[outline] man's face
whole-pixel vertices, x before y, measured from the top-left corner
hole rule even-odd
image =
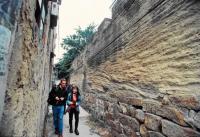
[[[61,87],[64,88],[66,87],[66,81],[62,81],[61,83]]]

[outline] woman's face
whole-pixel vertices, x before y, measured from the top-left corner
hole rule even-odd
[[[72,90],[75,95],[77,92],[77,88],[73,88],[73,90]]]

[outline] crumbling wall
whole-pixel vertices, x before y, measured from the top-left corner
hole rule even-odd
[[[18,0],[14,1],[0,1],[0,17],[1,15],[0,22],[0,88],[1,86],[0,93],[0,122],[2,116],[4,104],[5,95],[7,79],[8,69],[8,62],[9,62],[12,49],[14,40],[16,27],[17,25],[16,20],[19,15],[19,13],[18,15],[21,5],[21,0]]]
[[[35,14],[36,8],[36,0],[24,0],[20,2],[19,0],[15,0],[13,1],[8,1],[8,3],[12,3],[11,5],[7,5],[7,8],[10,12],[15,5],[20,5],[21,8],[15,11],[15,14],[20,14],[15,19],[15,24],[13,25],[13,29],[11,29],[11,44],[9,44],[13,47],[9,49],[10,57],[7,61],[8,67],[6,68],[8,71],[7,79],[5,79],[4,83],[6,86],[6,91],[5,95],[5,99],[0,100],[0,101],[4,101],[3,113],[0,125],[0,136],[9,137],[36,137],[34,136],[42,137],[45,119],[47,112],[47,99],[51,84],[52,61],[50,59],[50,52],[52,52],[54,47],[54,43],[52,43],[55,36],[53,29],[49,29],[50,17],[50,11],[48,11],[48,15],[46,16],[44,26],[38,27],[38,22],[36,22]],[[50,10],[51,2],[49,2],[48,6],[48,10]],[[48,41],[48,35],[53,37]]]
[[[177,1],[169,0],[155,0],[151,1],[145,0],[132,0],[122,1],[118,0],[113,8],[113,17],[106,29],[98,31],[92,42],[78,58],[74,61],[73,66],[74,73],[71,76],[71,81],[78,84],[82,88],[83,100],[84,98],[83,106],[89,110],[98,120],[107,125],[114,137],[130,136],[155,137],[196,137],[200,136],[200,90],[199,78],[200,42],[200,1],[196,0],[181,0]],[[82,63],[82,65],[76,65]]]

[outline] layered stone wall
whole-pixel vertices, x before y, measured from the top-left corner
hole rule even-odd
[[[176,1],[172,0],[128,0],[126,1],[117,1],[113,8],[113,20],[106,19],[94,37],[93,41],[78,58],[75,59],[72,67],[74,71],[71,76],[71,82],[77,84],[81,87],[83,96],[83,101],[82,105],[90,111],[100,122],[105,123],[111,132],[113,137],[133,137],[137,136],[148,137],[200,137],[200,82],[200,70],[200,32],[200,1],[196,0],[180,0]]]
[[[47,99],[51,84],[52,60],[50,57],[50,52],[52,52],[54,48],[54,40],[55,36],[54,29],[49,29],[50,21],[50,17],[51,1],[47,6],[49,11],[47,15],[45,15],[45,21],[42,23],[36,21],[36,17],[42,18],[42,15],[36,12],[36,4],[37,0],[15,0],[11,1],[0,1],[1,8],[0,15],[3,10],[7,10],[9,14],[4,14],[0,18],[2,26],[10,30],[10,42],[8,42],[9,49],[6,51],[9,56],[3,61],[7,64],[0,64],[0,67],[4,66],[6,71],[7,75],[0,83],[6,88],[0,89],[1,93],[1,103],[4,102],[3,108],[0,104],[0,112],[3,113],[2,118],[0,124],[0,136],[5,137],[41,137],[43,134],[44,125],[45,121],[45,117],[47,113]],[[1,27],[0,30],[0,36],[2,36],[1,33]],[[4,95],[3,90],[5,90]]]

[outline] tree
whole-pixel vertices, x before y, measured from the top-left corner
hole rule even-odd
[[[63,41],[61,45],[66,51],[64,54],[63,58],[59,60],[59,61],[55,66],[56,70],[58,74],[58,78],[60,79],[61,78],[68,77],[71,71],[71,65],[74,59],[82,52],[86,45],[90,43],[92,40],[94,33],[96,32],[95,27],[97,27],[93,24],[90,24],[89,26],[84,29],[83,29],[80,27],[77,28],[75,34],[70,35],[63,39]]]

